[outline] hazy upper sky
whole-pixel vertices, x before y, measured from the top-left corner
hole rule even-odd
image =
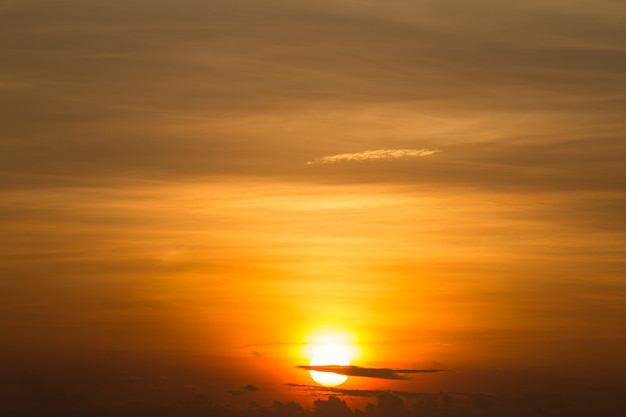
[[[0,364],[4,370],[2,402],[33,401],[60,386],[104,404],[136,400],[183,401],[200,392],[216,404],[270,404],[275,398],[310,404],[316,397],[300,386],[315,384],[299,366],[310,364],[307,349],[319,334],[346,334],[353,349],[354,366],[401,369],[443,368],[454,372],[410,376],[410,380],[351,377],[337,394],[350,398],[348,390],[451,391],[496,393],[544,390],[554,392],[626,386],[626,2],[616,0],[575,1],[399,0],[198,1],[186,0],[5,0],[0,8]],[[71,376],[53,384],[59,369]]]

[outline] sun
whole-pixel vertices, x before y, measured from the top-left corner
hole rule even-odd
[[[325,345],[317,346],[315,349],[315,353],[310,362],[311,367],[312,366],[336,365],[341,366],[349,366],[350,364],[349,360],[345,352],[346,350],[344,346],[331,344],[327,344]],[[343,384],[348,378],[348,376],[334,373],[314,371],[311,369],[310,374],[313,380],[319,384],[324,386],[331,387],[337,386]]]

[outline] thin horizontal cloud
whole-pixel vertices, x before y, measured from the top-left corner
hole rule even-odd
[[[297,366],[298,368],[306,370],[321,372],[329,372],[342,375],[360,377],[377,378],[381,379],[400,380],[407,380],[411,378],[402,374],[428,373],[434,373],[447,371],[440,369],[401,369],[379,368],[372,368],[353,366],[323,365],[325,366]]]
[[[321,157],[307,162],[307,164],[319,164],[355,161],[360,161],[384,159],[395,159],[411,157],[419,157],[430,156],[440,151],[439,150],[425,149],[382,149],[378,150],[372,150],[355,153],[345,153]]]
[[[367,398],[374,398],[389,393],[408,399],[423,399],[436,398],[438,394],[431,393],[413,392],[401,391],[379,390],[349,389],[334,387],[328,387],[317,385],[298,384],[292,383],[287,383],[283,386],[293,389],[316,394],[330,394],[338,396],[360,397]]]

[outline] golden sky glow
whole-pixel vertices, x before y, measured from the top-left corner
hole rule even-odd
[[[626,333],[626,3],[612,0],[533,1],[275,0],[182,1],[26,0],[0,6],[0,328],[0,362],[9,370],[0,382],[4,399],[23,399],[46,386],[83,394],[86,404],[117,404],[133,400],[182,405],[200,393],[213,403],[243,409],[271,404],[274,399],[309,404],[331,392],[362,407],[366,392],[583,392],[624,387]],[[337,391],[319,391],[306,366],[350,364]],[[349,363],[311,363],[324,346],[339,346]],[[67,388],[53,382],[58,368],[85,381]]]

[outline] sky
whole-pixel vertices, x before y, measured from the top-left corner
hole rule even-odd
[[[489,0],[210,0],[4,0],[0,12],[0,405],[18,414],[100,412],[104,415],[148,415],[155,412],[196,415],[344,415],[348,413],[434,415],[511,412],[551,415],[552,409],[621,415],[626,384],[626,3],[618,0],[552,0],[512,2]],[[341,345],[353,368],[340,369],[349,379],[338,387],[324,387],[311,378],[308,368],[318,346],[329,343]]]

